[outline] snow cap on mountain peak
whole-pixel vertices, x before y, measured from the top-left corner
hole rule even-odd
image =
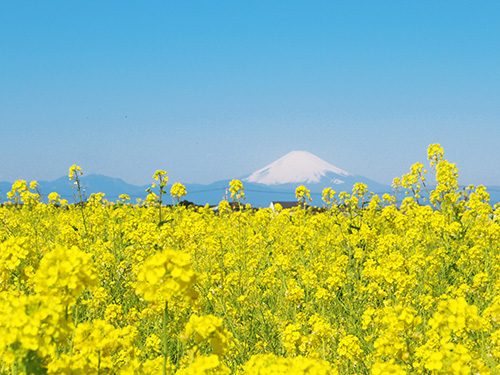
[[[323,176],[330,172],[340,176],[352,176],[347,172],[334,166],[314,155],[306,151],[292,151],[265,167],[258,170],[245,179],[245,181],[270,185],[293,183],[315,183],[320,181]]]

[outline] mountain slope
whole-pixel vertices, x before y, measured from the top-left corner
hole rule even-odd
[[[274,162],[263,168],[256,171],[246,178],[245,181],[267,185],[275,185],[291,183],[318,183],[329,172],[339,176],[337,180],[342,181],[341,178],[352,175],[347,172],[330,164],[314,155],[306,151],[292,151]]]
[[[391,192],[391,187],[381,184],[362,176],[352,174],[333,165],[306,151],[292,151],[279,159],[247,176],[243,178],[244,185],[247,189],[256,191],[269,190],[274,192],[274,194],[269,194],[267,198],[272,200],[295,200],[294,190],[300,185],[305,185],[311,192],[312,204],[320,206],[323,204],[321,197],[321,193],[323,189],[329,187],[338,192],[346,191],[351,192],[352,188],[355,183],[363,183],[367,185],[370,191],[377,193]],[[278,196],[278,191],[280,192],[282,199]]]

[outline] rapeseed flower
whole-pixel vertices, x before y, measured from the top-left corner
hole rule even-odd
[[[0,364],[3,373],[102,373],[130,374],[155,373],[319,373],[374,374],[397,373],[439,374],[452,373],[496,374],[500,351],[500,300],[495,292],[500,285],[500,233],[499,208],[491,207],[485,187],[472,185],[464,192],[457,190],[457,167],[445,159],[441,145],[429,146],[429,165],[436,173],[437,187],[428,193],[425,167],[419,163],[412,165],[408,174],[394,180],[395,189],[409,193],[402,203],[397,194],[373,195],[364,184],[356,184],[351,192],[333,193],[330,187],[323,193],[328,210],[232,210],[228,202],[222,201],[218,211],[208,206],[188,210],[181,206],[165,206],[160,203],[168,179],[165,171],[156,172],[148,200],[133,204],[123,195],[118,203],[109,202],[103,194],[92,194],[85,204],[69,205],[56,193],[51,193],[48,204],[42,203],[35,182],[17,181],[9,193],[9,202],[0,206]],[[70,168],[70,177],[78,184],[82,171],[75,165]],[[309,199],[305,186],[298,190],[304,203]],[[430,205],[419,205],[425,194],[432,197]],[[244,190],[236,182],[234,198]],[[84,202],[83,195],[77,195],[77,202]],[[179,199],[182,189],[173,191]]]
[[[189,255],[179,251],[166,249],[161,252],[154,255],[147,260],[137,275],[138,284],[136,289],[138,294],[143,296],[145,300],[157,304],[162,304],[171,302],[178,298],[184,298],[191,301],[197,300],[198,294],[193,287],[198,277],[197,273],[192,269]]]

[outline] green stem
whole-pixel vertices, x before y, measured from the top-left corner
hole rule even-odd
[[[166,329],[167,323],[166,325],[167,317],[167,312],[168,304],[166,301],[165,306],[165,308],[163,312],[162,326],[163,330],[163,354],[164,358],[163,365],[163,375],[167,375],[167,340]]]
[[[89,243],[83,239],[89,240],[88,239],[88,231],[85,214],[84,209],[84,194],[82,193],[83,187],[81,183],[80,179],[77,173],[75,172],[74,178],[77,185],[76,184],[76,188],[78,195],[78,205],[80,206],[80,210],[82,218],[82,221],[84,229],[84,236],[82,236],[82,240],[86,246]]]
[[[159,205],[159,223],[161,223],[162,219],[162,193],[160,189]]]

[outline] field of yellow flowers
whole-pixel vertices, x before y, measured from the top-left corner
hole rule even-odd
[[[326,208],[316,211],[304,205],[291,210],[251,209],[242,205],[236,210],[223,201],[217,209],[162,205],[165,196],[171,195],[178,201],[186,192],[180,183],[167,190],[167,173],[158,170],[147,200],[132,204],[125,195],[117,202],[108,202],[102,194],[95,194],[84,200],[79,166],[70,167],[69,178],[74,182],[77,204],[69,204],[53,192],[48,203],[42,203],[34,182],[17,181],[0,209],[0,374],[378,374],[494,374],[500,372],[500,227],[499,208],[490,206],[487,193],[482,186],[459,191],[457,167],[444,159],[442,147],[435,143],[428,150],[430,166],[436,178],[435,187],[429,192],[423,165],[416,163],[408,174],[394,180],[395,195],[379,196],[369,193],[363,184],[355,185],[352,192],[338,194],[328,188],[322,193]],[[244,188],[240,181],[233,181],[230,188],[234,201],[244,202]],[[304,187],[297,188],[297,199],[307,204],[309,191]],[[409,193],[400,205],[396,204],[397,194]]]

